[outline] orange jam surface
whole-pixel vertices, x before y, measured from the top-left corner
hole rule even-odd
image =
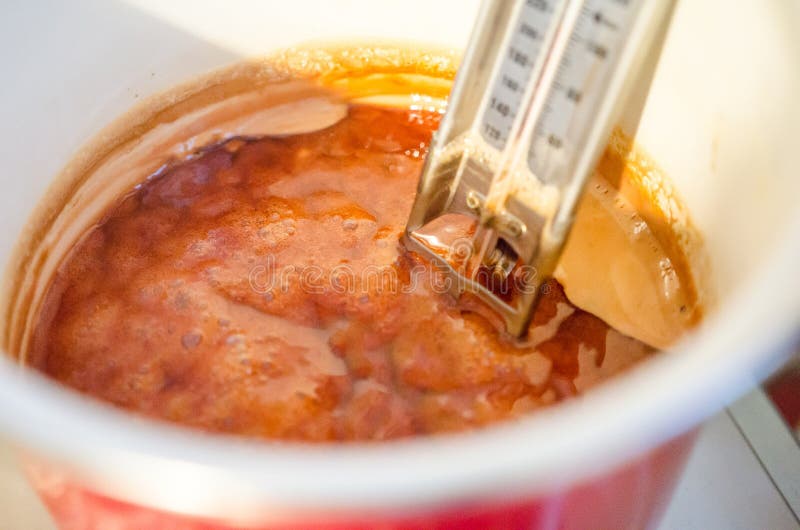
[[[405,252],[400,241],[428,145],[440,114],[351,104],[347,117],[327,129],[293,136],[229,141],[212,147],[149,178],[111,209],[71,252],[60,267],[45,298],[28,359],[36,368],[73,388],[138,413],[207,430],[259,437],[314,441],[341,440],[377,440],[471,428],[526,413],[578,393],[652,353],[653,349],[610,328],[605,322],[571,304],[556,281],[547,282],[525,344],[503,339],[487,321],[431,287],[431,272],[419,257]]]

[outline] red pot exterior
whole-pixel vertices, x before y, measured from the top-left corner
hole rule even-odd
[[[390,515],[374,512],[326,514],[305,510],[295,518],[244,525],[163,511],[111,498],[98,492],[91,491],[63,477],[63,473],[52,467],[38,465],[29,474],[34,486],[62,530],[140,530],[146,528],[150,530],[286,530],[291,529],[354,530],[378,528],[384,530],[439,529],[478,530],[490,529],[505,530],[549,530],[632,529],[649,528],[656,524],[667,505],[696,438],[696,430],[672,440],[611,473],[567,490],[531,498],[520,498],[501,502],[472,499],[433,510]]]

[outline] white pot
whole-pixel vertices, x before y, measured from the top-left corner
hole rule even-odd
[[[671,176],[706,239],[720,304],[697,333],[666,353],[579,399],[548,409],[526,420],[469,434],[362,446],[272,446],[195,433],[132,417],[64,390],[34,373],[22,374],[10,359],[0,362],[0,429],[20,446],[67,468],[93,489],[140,504],[197,515],[248,517],[269,502],[271,513],[298,508],[344,510],[439,506],[450,501],[479,498],[510,498],[510,491],[534,495],[600,476],[692,428],[760,380],[783,359],[800,332],[800,103],[800,3],[780,0],[683,1],[678,5],[636,137]],[[477,7],[477,1],[353,1],[298,0],[278,2],[230,1],[224,4],[153,0],[61,2],[40,0],[7,5],[0,20],[0,60],[5,72],[0,88],[2,167],[0,257],[6,261],[33,208],[53,177],[81,145],[104,126],[139,100],[214,68],[300,42],[338,38],[412,40],[463,48]]]

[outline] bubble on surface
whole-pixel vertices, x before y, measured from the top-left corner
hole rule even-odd
[[[184,348],[188,350],[194,349],[201,343],[203,338],[201,333],[197,331],[192,331],[185,334],[181,337],[181,343]]]

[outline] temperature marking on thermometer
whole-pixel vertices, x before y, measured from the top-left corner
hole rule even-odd
[[[560,59],[554,82],[538,89],[547,91],[547,98],[529,141],[528,164],[534,175],[544,183],[563,183],[570,178],[570,162],[582,145],[586,131],[602,98],[625,34],[622,30],[629,27],[637,3],[626,0],[583,0],[579,17],[572,28],[567,49]],[[507,37],[504,54],[494,78],[481,121],[481,133],[486,143],[499,150],[504,149],[533,72],[538,62],[546,60],[549,50],[542,49],[547,33],[556,22],[553,15],[567,0],[527,0],[520,8],[513,32]]]
[[[588,130],[603,96],[624,38],[620,28],[629,28],[634,9],[629,9],[628,1],[614,0],[586,0],[568,46],[561,60],[555,82],[551,85],[547,101],[535,127],[528,154],[528,165],[535,176],[545,183],[561,184],[570,179],[572,170],[571,163],[583,147]]]
[[[518,19],[515,23],[516,30],[511,34],[506,47],[507,51],[501,61],[501,65],[493,83],[488,103],[482,118],[481,132],[485,140],[496,149],[501,149],[505,146],[512,125],[536,61],[540,56],[544,37],[550,25],[555,5],[559,0],[527,0],[520,8]]]

